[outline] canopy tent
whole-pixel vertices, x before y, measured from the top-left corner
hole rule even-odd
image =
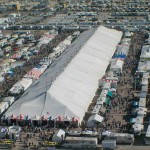
[[[112,59],[110,69],[111,70],[113,71],[114,69],[117,70],[115,69],[120,69],[120,71],[122,71],[123,61],[119,59]]]
[[[94,114],[96,115],[92,115],[91,118],[90,116],[87,122],[87,127],[94,127],[94,126],[96,122],[100,123],[105,119],[103,117],[97,114]]]
[[[142,124],[143,122],[143,116],[138,116],[135,118],[130,118],[130,123],[137,123]]]
[[[133,125],[134,133],[135,133],[139,132],[144,129],[144,125],[142,124],[136,123]]]
[[[15,87],[23,87],[25,91],[32,83],[32,79],[27,78],[23,78],[21,79],[16,83],[15,83],[11,89],[9,90],[10,92],[14,90]]]
[[[0,113],[2,113],[9,107],[9,103],[5,101],[3,102],[1,102],[0,105]]]
[[[72,43],[60,57],[54,62],[50,66],[39,79],[34,82],[21,97],[7,110],[6,114],[10,116],[11,114],[20,115],[18,114],[28,115],[32,117],[35,115],[40,116],[47,115],[47,112],[50,112],[51,116],[57,117],[59,115],[63,117],[67,116],[71,118],[75,116],[79,119],[79,123],[83,118],[84,114],[88,107],[95,94],[97,87],[98,79],[104,75],[110,59],[115,51],[116,47],[122,36],[122,32],[100,26],[99,28],[87,31],[80,34],[79,38]],[[93,33],[94,30],[96,31]],[[86,39],[91,38],[88,40]]]
[[[4,102],[8,102],[9,106],[15,101],[15,97],[11,96],[7,97],[6,96],[3,100]]]
[[[40,120],[40,117],[36,115],[35,116],[30,119],[37,121]]]
[[[17,118],[17,120],[24,120],[26,118],[24,116],[20,114]]]
[[[65,117],[64,117],[63,121],[71,121],[71,118],[67,116]]]
[[[126,55],[121,52],[122,53],[116,53],[113,57],[113,58],[117,58],[124,59],[126,58]]]
[[[41,76],[42,72],[38,69],[37,68],[33,68],[33,69],[26,73],[28,74],[24,75],[25,78],[30,78],[37,79]]]
[[[112,97],[113,96],[113,92],[109,90],[107,94],[107,96]]]
[[[72,122],[78,122],[80,120],[76,117],[73,117],[72,120]]]
[[[145,107],[146,105],[146,98],[140,98],[139,103],[139,107]]]
[[[41,118],[42,121],[47,121],[48,119],[44,114]]]
[[[146,61],[144,62],[139,62],[137,71],[139,72],[143,72],[150,71],[150,61]]]
[[[52,138],[52,141],[55,142],[61,143],[62,141],[63,139],[64,141],[65,135],[65,131],[64,131],[60,129],[61,130],[56,131]]]
[[[31,120],[31,117],[27,115],[27,116],[24,117],[25,120]]]
[[[63,121],[64,118],[60,116],[58,116],[57,118],[56,116],[56,121],[60,121],[59,122]]]

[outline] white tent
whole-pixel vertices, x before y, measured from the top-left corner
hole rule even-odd
[[[11,96],[7,97],[5,97],[3,101],[6,102],[8,102],[9,106],[15,101],[15,97]]]
[[[111,71],[115,74],[113,75],[120,75],[118,74],[122,73],[123,61],[124,60],[117,59],[113,59],[111,60],[110,71]]]
[[[61,130],[56,131],[52,138],[52,141],[55,142],[61,143],[62,141],[63,139],[64,141],[65,135],[65,131],[64,131],[60,129]]]
[[[0,113],[3,113],[9,106],[8,102],[1,102],[0,105]]]
[[[145,61],[150,59],[150,51],[146,52],[148,51],[143,51],[145,52],[141,52],[140,59],[140,61]]]
[[[146,105],[146,98],[140,98],[139,103],[139,107],[145,107]]]
[[[133,125],[134,133],[137,133],[142,132],[140,131],[144,129],[144,125],[136,123]]]
[[[92,115],[91,118],[90,116],[87,122],[87,127],[94,127],[95,123],[97,122],[101,123],[104,119],[103,117],[97,114],[94,114],[96,115]]]
[[[32,79],[28,78],[22,78],[22,79],[18,81],[18,82],[14,84],[12,88],[17,87],[23,87],[25,91],[32,83]],[[11,92],[11,89],[10,90]]]
[[[139,62],[139,63],[138,67],[137,72],[141,72],[150,71],[150,61],[145,61],[147,62]]]
[[[110,59],[114,53],[117,45],[121,38],[122,32],[100,26],[98,29],[92,29],[88,31],[82,33],[74,43],[70,45],[66,51],[55,61],[51,65],[38,80],[35,81],[30,87],[22,96],[22,97],[13,104],[6,113],[8,115],[14,114],[18,116],[19,114],[28,115],[32,117],[35,115],[41,116],[46,115],[48,111],[52,116],[56,117],[59,115],[63,117],[67,116],[71,118],[75,116],[79,119],[79,122],[82,121],[84,115],[90,103],[94,96],[97,89],[98,83],[98,79],[104,75]],[[92,31],[96,30],[94,33]],[[91,38],[88,40],[89,36]]]

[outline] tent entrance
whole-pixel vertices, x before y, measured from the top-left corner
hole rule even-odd
[[[48,122],[46,121],[48,120],[42,120],[42,121],[41,125],[44,126],[46,126]]]
[[[39,121],[35,120],[32,121],[33,126],[39,126]]]
[[[54,127],[54,120],[50,120],[49,122],[48,120],[48,124],[51,126],[49,127]]]
[[[64,125],[67,127],[71,125],[69,121],[64,121]]]
[[[11,124],[17,125],[16,124],[16,119],[11,119]]]

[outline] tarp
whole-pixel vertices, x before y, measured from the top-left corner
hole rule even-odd
[[[110,59],[114,53],[117,45],[120,40],[122,36],[122,32],[100,26],[99,28],[95,29],[92,29],[81,34],[76,41],[70,45],[68,49],[58,58],[59,61],[56,60],[40,78],[23,94],[21,98],[16,101],[9,109],[9,110],[5,113],[9,115],[14,114],[18,116],[20,114],[32,116],[36,115],[40,116],[46,115],[48,111],[52,116],[56,117],[59,115],[63,117],[67,116],[71,118],[75,116],[79,118],[79,122],[82,121],[84,115],[86,111],[94,96],[97,89],[98,79],[104,75]],[[89,36],[91,38],[88,40]],[[93,33],[94,30],[96,31]]]

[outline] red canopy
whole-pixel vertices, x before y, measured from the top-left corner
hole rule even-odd
[[[41,74],[42,74],[40,70],[34,69],[30,70],[27,74],[27,75],[32,76],[36,79],[38,79]]]
[[[25,117],[24,116],[20,114],[17,119],[20,120],[24,120]]]
[[[56,121],[62,121],[63,119],[63,117],[59,116],[56,118]]]
[[[80,120],[76,117],[73,117],[72,120],[72,122],[78,122]]]

